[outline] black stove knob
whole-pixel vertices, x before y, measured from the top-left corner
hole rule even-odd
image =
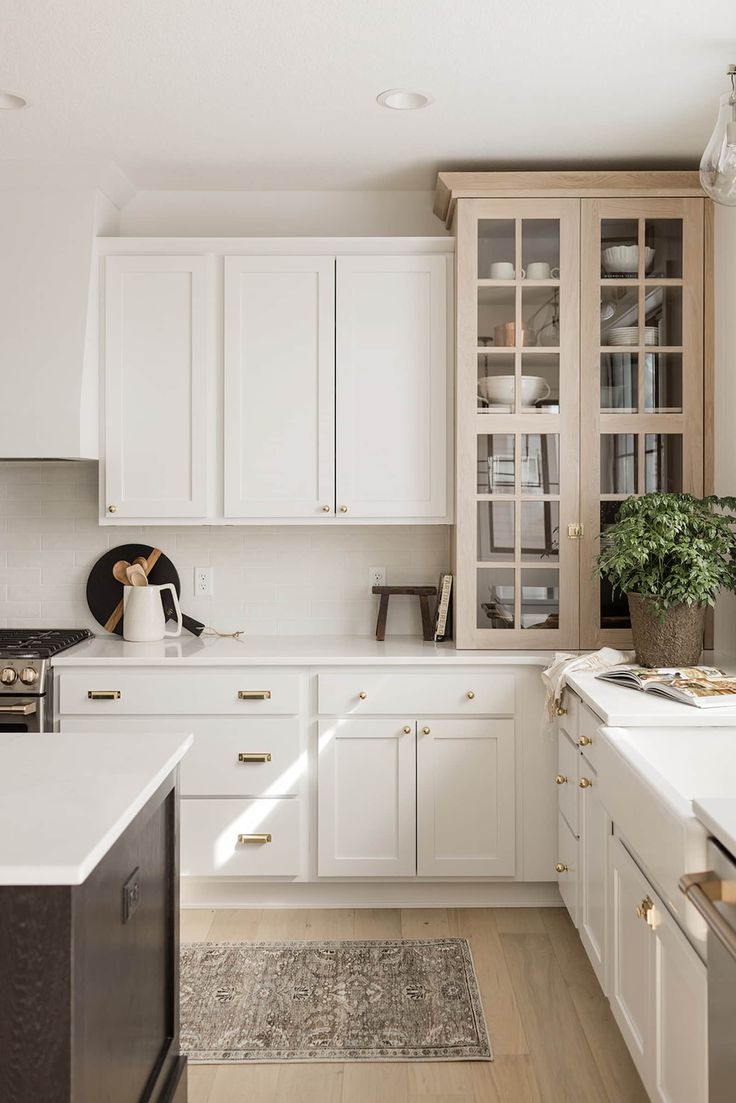
[[[12,686],[16,681],[18,676],[16,670],[12,667],[4,667],[0,672],[0,684],[7,686]]]
[[[22,683],[26,685],[33,685],[38,680],[39,676],[38,671],[31,667],[22,668],[19,676]]]

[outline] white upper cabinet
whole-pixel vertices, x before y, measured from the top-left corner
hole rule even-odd
[[[334,267],[334,256],[231,256],[225,258],[224,339],[225,374],[224,393],[224,492],[226,518],[310,518],[334,516]]]
[[[337,261],[337,517],[349,522],[357,518],[443,519],[448,515],[447,457],[448,386],[447,371],[448,310],[447,287],[448,257],[441,255],[340,256]]]
[[[210,308],[210,261],[206,256],[107,256],[105,268],[104,400],[105,404],[104,485],[102,511],[108,518],[184,519],[205,517],[207,510],[207,472],[208,390],[212,373],[208,327]]]

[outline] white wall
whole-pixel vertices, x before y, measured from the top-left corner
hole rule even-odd
[[[209,191],[140,191],[127,203],[121,214],[120,233],[129,236],[185,235],[205,236],[299,236],[340,235],[432,236],[446,233],[443,223],[432,213],[434,191],[299,191],[265,192]]]
[[[717,206],[715,224],[715,278],[716,300],[715,384],[715,492],[722,495],[736,495],[736,208]],[[717,604],[715,622],[715,642],[717,648],[736,656],[736,597],[732,594],[722,594]]]
[[[373,635],[378,601],[369,592],[368,567],[386,566],[388,584],[436,584],[440,572],[449,566],[449,527],[429,526],[324,527],[100,528],[97,523],[97,465],[93,463],[0,464],[0,627],[47,627],[86,626],[100,633],[87,608],[84,588],[91,565],[108,548],[134,540],[161,547],[177,566],[182,582],[182,608],[192,616],[225,632],[243,628],[250,635]],[[389,613],[388,635],[422,635],[416,600],[394,598]],[[214,595],[210,598],[193,598],[193,567],[214,567]]]

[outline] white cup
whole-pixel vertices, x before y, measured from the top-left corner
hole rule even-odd
[[[503,280],[513,280],[515,277],[515,270],[512,262],[493,262],[490,267],[490,275],[492,279]],[[522,278],[525,272],[522,269]]]
[[[526,278],[536,280],[555,279],[559,278],[559,268],[553,268],[546,262],[530,262],[526,271]]]

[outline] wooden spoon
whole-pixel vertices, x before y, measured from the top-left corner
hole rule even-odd
[[[127,567],[126,573],[128,584],[135,587],[140,587],[149,585],[145,570],[138,564],[134,564]]]
[[[130,565],[127,561],[119,560],[113,565],[112,572],[115,579],[124,585],[129,585],[127,571]]]

